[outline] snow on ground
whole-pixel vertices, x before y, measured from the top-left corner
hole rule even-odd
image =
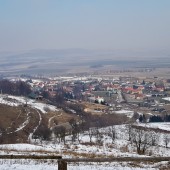
[[[69,111],[75,114],[76,114],[76,111],[72,109],[70,109],[68,108]]]
[[[134,163],[123,163],[125,162],[119,163],[114,162],[110,163],[110,162],[108,163],[69,163],[68,165],[68,169],[71,170],[111,170],[159,170],[158,166],[161,165],[165,164],[166,162],[159,163],[159,164],[145,165],[144,164],[136,165],[136,167],[132,167],[130,164],[134,165],[132,164]],[[39,170],[56,170],[58,166],[57,164],[57,160],[52,161],[52,160],[37,161],[31,160],[12,160],[14,161],[8,160],[4,161],[0,160],[0,169],[5,170],[30,170],[34,169]]]
[[[146,165],[139,165],[142,167],[133,167],[129,165],[128,164],[128,163],[90,163],[79,163],[75,164],[71,163],[72,164],[68,164],[68,169],[71,170],[109,170],[159,170],[159,168],[153,166],[146,167]],[[5,170],[30,170],[34,169],[39,170],[56,170],[58,166],[57,163],[57,161],[54,162],[50,161],[36,161],[30,160],[25,163],[24,160],[14,162],[8,161],[5,162],[7,163],[4,163],[0,161],[0,169]]]
[[[134,114],[134,111],[126,110],[122,110],[124,109],[117,111],[114,112],[117,114],[124,114],[128,116],[126,117],[132,118]]]
[[[170,131],[170,122],[158,122],[160,123],[156,122],[158,123],[148,123],[144,124],[146,123],[140,123],[136,125],[141,126],[143,126],[144,127],[158,129],[163,130]]]
[[[68,166],[69,170],[88,170],[86,169],[91,170],[158,170],[158,168],[154,168],[154,167],[148,165],[146,168],[146,166],[141,164],[141,167],[133,167],[124,162],[120,163],[113,162],[109,162],[107,163],[90,163],[92,164],[88,163],[84,164],[83,163],[71,164]]]
[[[96,137],[92,136],[92,144],[89,143],[90,139],[87,131],[81,134],[80,135],[80,143],[77,141],[72,144],[70,135],[66,137],[66,144],[62,143],[58,143],[57,141],[43,141],[41,145],[23,144],[16,144],[0,145],[0,154],[8,153],[9,154],[55,154],[62,155],[63,158],[74,158],[78,157],[80,158],[87,157],[91,157],[93,158],[98,156],[106,158],[111,156],[118,157],[143,157],[148,155],[138,155],[136,152],[136,148],[133,147],[128,140],[128,132],[127,125],[116,125],[114,127],[116,131],[116,138],[112,145],[112,139],[105,134],[111,127],[102,128],[98,130],[103,134],[102,141],[104,142],[100,145],[97,144]],[[121,163],[113,162],[111,163],[69,163],[68,166],[68,170],[83,170],[87,169],[92,170],[146,170],[144,169],[151,170],[157,170],[159,169],[157,164],[153,164],[149,165],[145,164],[140,164],[138,163],[134,165],[134,163]],[[22,162],[22,163],[17,162],[17,161],[11,164],[10,161],[8,162],[1,163],[2,160],[0,160],[0,169],[7,170],[11,170],[15,169],[19,170],[23,169],[25,170],[29,170],[33,168],[37,170],[52,170],[57,168],[57,162],[47,161],[36,162],[32,160],[26,163]],[[170,148],[166,148],[160,144],[152,148],[151,149],[153,156],[170,156]],[[36,153],[36,151],[40,151],[40,153]]]
[[[14,161],[8,160],[0,160],[0,169],[3,170],[34,170],[32,169],[39,170],[57,170],[57,161],[55,164],[51,162],[47,161],[46,160],[42,161],[26,160],[28,161],[24,160],[12,160]]]
[[[161,99],[164,99],[162,100],[170,101],[170,97],[166,97]]]
[[[52,105],[47,104],[39,102],[35,100],[30,99],[23,97],[18,96],[6,95],[0,95],[0,103],[5,104],[11,106],[18,106],[24,104],[28,103],[26,104],[30,106],[31,106],[31,107],[39,110],[43,113],[47,113],[49,111],[58,111],[56,107]]]
[[[128,141],[129,135],[128,137],[128,132],[129,130],[127,126],[128,125],[118,125],[114,126],[116,134],[116,138],[112,145],[112,139],[107,135],[105,134],[109,131],[110,127],[100,129],[100,133],[101,131],[103,133],[102,138],[103,143],[101,146],[93,145],[83,145],[83,143],[87,143],[91,140],[89,138],[88,132],[86,132],[82,135],[80,135],[80,139],[82,143],[82,146],[81,144],[77,145],[77,148],[75,149],[78,153],[82,153],[87,151],[87,153],[92,154],[94,153],[98,155],[113,156],[122,156],[139,157],[138,153],[137,155],[136,153],[136,149],[135,147],[131,145],[130,141]],[[159,137],[158,142],[158,146],[154,146],[149,148],[147,154],[151,154],[155,156],[170,156],[170,143],[168,144],[168,148],[165,147],[165,143],[163,141],[164,138],[164,134],[160,133],[156,133]],[[92,142],[97,143],[96,139],[94,136],[92,139]]]
[[[6,97],[5,96],[1,96],[0,99],[0,103],[3,104],[11,106],[18,106],[18,103],[17,103],[10,101],[6,100]]]
[[[102,135],[101,144],[97,144],[98,142],[95,136],[92,137],[92,143],[90,143],[90,139],[89,135],[87,131],[82,134],[79,135],[80,144],[78,141],[77,141],[72,144],[71,140],[71,136],[67,136],[66,138],[66,142],[65,146],[63,143],[58,144],[58,143],[54,138],[54,141],[50,144],[47,145],[57,149],[59,153],[67,153],[63,156],[66,157],[70,157],[74,156],[73,152],[79,155],[79,157],[83,156],[84,154],[90,156],[88,157],[93,157],[94,155],[98,156],[107,157],[113,156],[118,157],[124,156],[133,157],[138,157],[143,155],[138,155],[136,152],[136,147],[134,147],[128,139],[129,138],[128,133],[128,129],[127,125],[115,125],[114,128],[116,132],[116,138],[113,143],[111,138],[107,133],[110,129],[112,127],[108,127],[99,129],[100,133],[102,133]],[[164,142],[163,143],[164,134],[159,133],[157,134],[159,137],[158,144],[157,146],[153,146],[149,148],[145,156],[149,155],[156,156],[170,156],[170,143],[168,144],[168,148],[166,148]]]
[[[28,124],[30,120],[30,116],[29,115],[30,113],[28,111],[27,115],[27,119],[14,131],[16,132],[21,130]],[[12,132],[11,131],[11,133],[12,133]]]
[[[20,152],[25,151],[44,151],[49,152],[47,151],[51,152],[51,151],[55,152],[56,150],[50,147],[46,146],[46,147],[38,145],[28,144],[2,144],[4,145],[0,145],[0,153],[1,155],[1,151],[4,150],[15,151],[15,150],[19,152],[22,151]]]
[[[81,157],[87,156],[92,157],[95,155],[101,157],[99,156],[106,157],[114,156],[117,157],[125,156],[132,157],[138,157],[143,155],[139,155],[136,153],[136,149],[128,140],[128,130],[127,125],[115,125],[114,128],[116,132],[116,139],[115,139],[112,144],[112,138],[106,133],[109,131],[111,127],[102,128],[100,129],[99,130],[102,135],[101,143],[99,144],[95,136],[92,137],[92,143],[90,143],[90,139],[89,135],[87,131],[79,135],[80,144],[77,139],[76,141],[72,143],[71,138],[71,136],[67,136],[66,139],[66,144],[62,143],[64,142],[58,143],[56,139],[52,139],[52,141],[42,141],[41,145],[40,142],[41,141],[32,139],[31,142],[37,145],[24,144],[2,145],[0,145],[0,152],[3,150],[16,150],[20,151],[25,150],[31,151],[29,150],[38,150],[53,151],[56,153],[61,154],[66,158],[75,157],[74,153],[75,153]],[[158,144],[157,146],[153,146],[148,149],[147,155],[160,156],[170,156],[170,143],[168,144],[168,148],[165,147],[165,143],[163,141],[164,138],[164,134],[158,132],[159,140],[158,139]]]
[[[30,140],[31,142],[32,138],[33,134],[34,134],[40,125],[42,120],[42,117],[39,111],[37,111],[37,112],[39,116],[39,122],[37,126],[33,129],[32,134],[31,132],[28,138],[28,140]]]

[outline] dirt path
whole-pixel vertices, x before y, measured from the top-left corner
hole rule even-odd
[[[34,134],[40,125],[42,121],[42,117],[40,111],[39,112],[36,108],[36,113],[37,113],[39,117],[39,121],[37,127],[36,125],[30,134],[29,133],[28,140],[31,140]]]

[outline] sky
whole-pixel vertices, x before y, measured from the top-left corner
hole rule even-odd
[[[150,49],[154,50],[159,49],[169,49],[170,43],[170,0],[0,0],[0,51],[17,51],[37,49],[68,49],[72,48],[95,49],[113,50],[116,49],[127,49],[131,50],[140,49]]]

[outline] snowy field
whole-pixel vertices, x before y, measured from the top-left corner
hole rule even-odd
[[[5,104],[11,106],[17,106],[22,105],[27,103],[27,105],[31,107],[39,110],[43,113],[45,113],[48,111],[46,110],[51,111],[58,111],[56,107],[52,105],[47,104],[39,102],[38,101],[23,97],[18,96],[6,95],[0,95],[0,103]]]
[[[134,111],[127,110],[121,109],[123,110],[115,111],[116,114],[123,114],[130,118],[132,118],[134,114]]]
[[[126,162],[119,163],[114,162],[110,163],[70,163],[67,165],[68,169],[69,170],[111,170],[159,170],[161,166],[166,166],[167,162],[163,162],[151,164],[146,164],[142,163],[137,165],[137,164],[131,162],[125,163]],[[0,160],[0,169],[3,170],[34,170],[32,169],[39,170],[57,170],[58,168],[57,161],[45,160],[40,161],[28,160],[8,160],[4,161]],[[137,167],[134,167],[135,166]]]
[[[0,154],[5,154],[4,153],[5,151],[10,154],[16,154],[16,153],[20,154],[22,152],[31,152],[31,155],[35,150],[35,152],[39,152],[43,151],[43,153],[48,153],[52,152],[55,153],[56,151],[57,150],[47,145],[46,147],[44,144],[44,146],[29,144],[3,144],[1,145],[0,146]],[[3,150],[3,153],[2,152]]]
[[[148,128],[152,128],[156,129],[165,130],[170,132],[170,122],[161,122],[157,123],[145,123],[147,124],[141,123],[137,125],[140,126]]]
[[[145,168],[147,167],[141,168],[129,167],[125,167],[120,165],[118,166],[119,165],[116,166],[112,165],[108,166],[102,165],[72,165],[73,166],[68,166],[68,170],[88,170],[86,169],[91,170],[159,170],[159,168]],[[31,165],[33,164],[28,165],[12,164],[13,165],[6,164],[2,164],[4,165],[0,165],[0,169],[3,170],[34,170],[32,169],[39,170],[57,170],[57,164],[56,166],[54,165],[43,164]]]
[[[132,147],[127,139],[127,125],[118,125],[114,127],[116,130],[116,135],[117,137],[113,144],[109,137],[104,135],[109,129],[110,127],[100,129],[100,132],[103,132],[103,142],[101,146],[96,144],[96,138],[92,136],[92,142],[95,144],[89,144],[89,140],[88,132],[85,132],[80,135],[80,143],[77,141],[72,144],[70,140],[70,135],[66,139],[66,144],[53,141],[43,141],[41,145],[37,140],[36,145],[30,144],[16,144],[0,145],[0,154],[21,154],[40,155],[38,154],[45,155],[62,155],[63,158],[72,158],[95,157],[104,157],[104,158],[112,156],[117,157],[142,157],[147,155],[138,155],[134,147]],[[68,163],[68,170],[128,170],[159,170],[160,166],[164,166],[169,163],[165,162],[155,163],[149,164],[129,162],[128,163],[122,162],[124,163],[111,162],[113,163]],[[39,170],[57,170],[57,160],[44,160],[40,161],[28,160],[4,160],[0,159],[0,169],[5,170],[30,170],[34,169]],[[170,156],[170,149],[163,146],[156,146],[152,148],[152,156]],[[161,145],[161,142],[158,144]]]

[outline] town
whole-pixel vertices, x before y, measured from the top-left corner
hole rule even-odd
[[[27,96],[33,99],[39,100],[48,99],[49,101],[56,96],[60,96],[59,102],[65,101],[75,103],[88,103],[88,105],[95,105],[94,109],[88,109],[88,111],[95,112],[98,114],[108,114],[124,112],[126,114],[131,114],[132,117],[135,112],[142,114],[150,117],[151,115],[158,116],[162,117],[162,122],[165,115],[167,115],[170,109],[169,105],[170,101],[170,79],[165,79],[157,77],[147,78],[140,78],[127,76],[114,78],[115,77],[108,77],[103,78],[99,76],[92,76],[88,76],[80,77],[75,76],[71,77],[66,77],[42,78],[36,79],[37,78],[29,79],[23,79],[27,84],[31,86],[32,92]],[[99,105],[107,106],[100,109]]]

